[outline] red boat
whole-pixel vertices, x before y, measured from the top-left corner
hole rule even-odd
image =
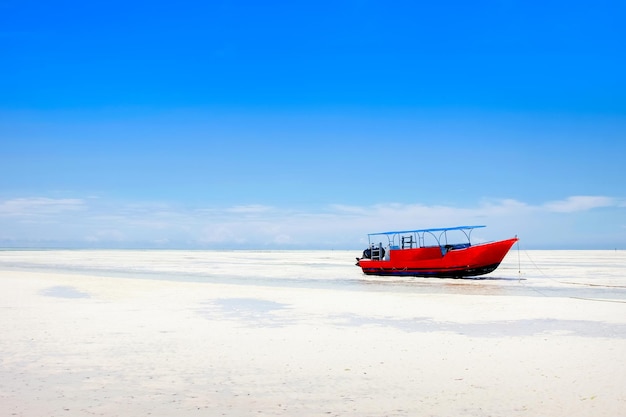
[[[486,226],[459,226],[457,227],[385,232],[368,234],[369,247],[363,252],[363,257],[357,259],[356,265],[362,268],[363,273],[370,275],[395,276],[443,277],[463,278],[487,274],[495,270],[513,245],[518,241],[517,237],[499,241],[475,244],[471,244],[470,237],[472,230]],[[449,243],[448,234],[464,236],[462,243]],[[387,244],[383,245],[382,239],[387,239]]]

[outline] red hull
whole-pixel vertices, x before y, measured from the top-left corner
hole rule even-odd
[[[497,268],[512,246],[517,242],[518,237],[505,240],[450,249],[439,246],[434,246],[409,249],[390,249],[388,259],[379,260],[371,259],[360,259],[357,263],[366,275],[405,276],[442,277],[465,277],[483,275],[491,272]]]

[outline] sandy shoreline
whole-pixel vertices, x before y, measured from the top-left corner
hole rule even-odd
[[[399,291],[362,291],[163,281],[73,274],[0,270],[0,405],[6,416],[160,416],[217,415],[240,416],[262,415],[413,416],[619,416],[626,410],[626,303],[596,302],[568,297],[404,293]]]

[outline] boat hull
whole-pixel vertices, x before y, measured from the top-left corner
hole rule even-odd
[[[510,249],[518,241],[517,237],[500,241],[461,247],[446,247],[436,246],[408,249],[390,249],[388,259],[377,260],[371,259],[359,259],[357,265],[361,267],[364,275],[432,277],[445,278],[460,278],[484,275],[493,272],[499,265]]]

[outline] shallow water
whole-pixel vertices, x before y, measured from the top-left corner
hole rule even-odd
[[[98,276],[249,285],[350,290],[452,294],[562,296],[621,302],[626,302],[626,251],[518,251],[514,247],[497,270],[487,275],[470,279],[454,279],[365,276],[354,264],[359,251],[250,251],[126,250],[0,250],[0,269],[97,275]],[[78,295],[56,289],[57,296],[74,297]]]
[[[623,409],[624,366],[626,289],[626,252],[558,251],[511,252],[497,271],[477,279],[396,278],[364,276],[354,264],[354,251],[192,251],[0,250],[0,271],[2,318],[0,390],[4,388],[3,408],[13,415],[133,415],[176,416],[205,415],[468,415],[527,415],[615,416]]]

